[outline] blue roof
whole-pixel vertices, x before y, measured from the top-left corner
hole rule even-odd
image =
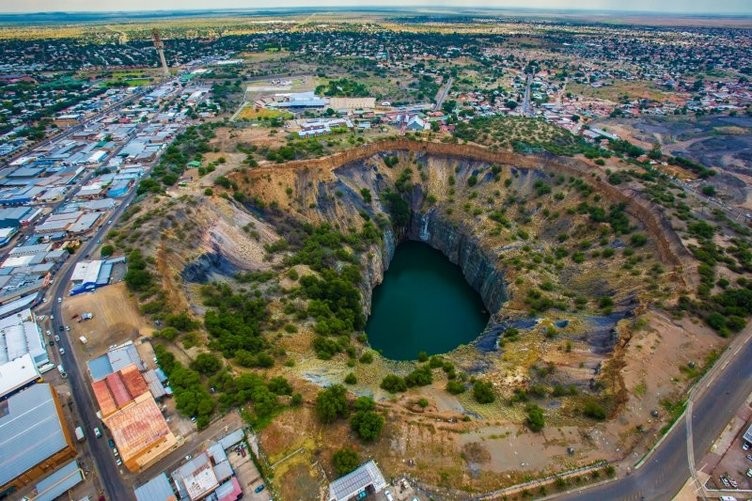
[[[79,483],[83,481],[83,475],[76,460],[74,459],[54,472],[43,480],[36,484],[37,497],[33,501],[52,501],[71,489]]]
[[[96,381],[101,379],[114,372],[113,368],[107,355],[103,355],[87,362],[88,367],[92,380]]]

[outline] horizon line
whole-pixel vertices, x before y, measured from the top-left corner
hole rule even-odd
[[[203,8],[141,9],[127,10],[61,10],[39,11],[0,11],[0,16],[56,15],[79,14],[105,15],[110,14],[127,14],[142,13],[147,14],[170,13],[191,13],[254,12],[312,10],[325,11],[338,10],[361,11],[398,11],[428,9],[440,9],[448,11],[505,11],[555,13],[584,13],[625,14],[643,16],[670,15],[688,17],[712,17],[716,18],[737,17],[752,17],[752,13],[740,12],[715,13],[711,12],[687,12],[652,10],[630,10],[599,8],[567,8],[482,6],[478,5],[471,6],[419,5],[396,6],[392,5],[366,7],[361,5],[353,4],[315,7],[309,6],[294,6],[284,7],[276,6],[243,8],[233,7],[215,9]]]

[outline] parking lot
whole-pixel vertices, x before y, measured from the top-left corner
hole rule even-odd
[[[707,483],[707,487],[713,489],[752,489],[752,446],[745,444],[744,435],[752,423],[752,408],[749,407],[749,400],[737,413],[701,463],[697,466],[706,465],[702,470],[710,473],[710,477]]]
[[[244,493],[244,499],[249,499],[252,501],[271,501],[271,496],[266,486],[258,492],[255,490],[265,483],[264,482],[249,453],[247,448],[236,448],[227,451],[227,455],[231,465],[236,472],[236,476]]]

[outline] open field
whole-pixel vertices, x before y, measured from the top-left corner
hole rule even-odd
[[[245,121],[255,121],[260,120],[260,121],[277,119],[284,120],[292,118],[292,114],[283,111],[266,108],[257,108],[251,105],[245,105],[235,117],[236,120]]]
[[[133,340],[140,335],[150,335],[154,328],[140,315],[123,282],[97,289],[95,292],[64,298],[63,305],[63,312],[65,320],[71,329],[69,334],[74,345],[82,345],[77,339],[81,336],[85,336],[89,342],[80,349],[89,357],[98,356],[107,350],[109,346]],[[93,312],[93,319],[79,322],[73,316],[85,312]]]
[[[568,90],[574,94],[590,98],[595,98],[610,101],[615,103],[619,102],[625,97],[630,100],[637,99],[645,99],[653,101],[670,101],[676,95],[663,91],[651,82],[631,81],[621,81],[617,80],[600,87],[596,88],[590,85],[572,83],[568,85]]]

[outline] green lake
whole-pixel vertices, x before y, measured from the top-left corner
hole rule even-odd
[[[424,351],[430,355],[445,353],[478,337],[487,324],[489,317],[480,296],[465,280],[459,267],[453,264],[440,252],[423,243],[410,241],[399,245],[381,284],[373,290],[372,311],[366,326],[366,331],[370,345],[390,360],[415,360],[419,352]]]

